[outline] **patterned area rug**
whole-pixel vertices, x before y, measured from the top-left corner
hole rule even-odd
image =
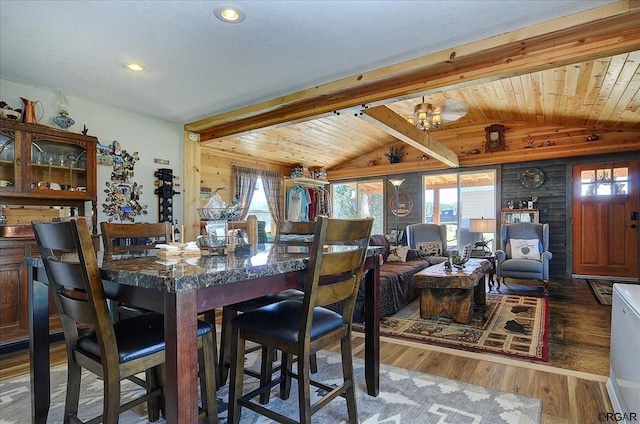
[[[591,290],[599,304],[606,305],[612,305],[612,290],[613,282],[609,280],[604,280],[588,279],[587,281]]]
[[[458,349],[494,353],[548,362],[548,299],[525,296],[491,294],[487,293],[487,308],[474,307],[473,320],[469,325],[459,324],[444,314],[428,319],[421,319],[419,313],[419,298],[395,314],[381,320],[381,335],[390,337],[435,344]],[[364,327],[358,324],[357,329],[363,331]]]
[[[367,396],[364,384],[364,362],[358,358],[353,359],[357,385],[357,402],[359,421],[363,423],[494,423],[527,424],[540,423],[542,402],[540,400],[486,388],[466,383],[385,365],[380,366],[380,393],[378,397]],[[0,381],[0,420],[2,424],[24,423],[30,415],[30,401],[29,374],[19,378]],[[83,376],[80,410],[87,412],[79,418],[86,418],[99,414],[102,407],[102,382],[86,372]],[[48,423],[62,423],[65,390],[66,366],[56,366],[52,371],[52,400]],[[318,356],[318,380],[335,384],[341,382],[341,363],[339,354],[320,352]],[[346,403],[339,397],[312,417],[315,423],[338,423],[347,421]],[[296,383],[294,379],[291,397],[286,401],[281,401],[273,391],[269,406],[296,419],[297,404]],[[120,420],[121,424],[146,423],[146,406],[142,405],[121,415]],[[219,423],[226,424],[228,385],[218,391],[220,413]],[[270,421],[256,416],[252,411],[243,409],[241,423],[265,423]],[[137,386],[125,381],[123,385],[123,398],[129,398]],[[252,368],[259,362],[258,355],[249,356],[247,366]],[[312,390],[312,398],[317,396],[316,390]],[[163,418],[156,423],[166,423]],[[246,390],[250,383],[245,383]]]

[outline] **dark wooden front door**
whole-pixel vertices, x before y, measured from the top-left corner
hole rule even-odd
[[[639,223],[638,210],[638,162],[617,162],[574,166],[573,171],[573,254],[573,274],[585,275],[638,278],[638,227]]]

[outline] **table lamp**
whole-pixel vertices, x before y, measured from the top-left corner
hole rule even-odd
[[[494,234],[495,230],[496,220],[494,219],[489,219],[482,218],[478,219],[470,219],[469,232],[474,233],[482,233],[480,241],[476,242],[476,247],[482,247],[485,252],[489,252],[491,251],[487,245],[487,241],[483,238],[485,233],[490,233]]]

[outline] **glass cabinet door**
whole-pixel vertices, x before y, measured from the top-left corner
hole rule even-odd
[[[75,144],[62,143],[58,141],[37,140],[31,142],[31,189],[47,188],[55,190],[82,191],[87,191],[87,153],[85,148]]]
[[[16,160],[18,156],[16,150],[16,141],[14,132],[8,130],[6,131],[0,131],[0,191],[15,191],[16,187],[18,183],[19,161]]]

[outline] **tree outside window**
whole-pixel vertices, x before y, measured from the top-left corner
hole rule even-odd
[[[370,217],[374,218],[372,234],[383,234],[384,222],[383,180],[371,180],[367,181],[350,182],[337,184],[332,184],[332,198],[333,218],[352,219]]]

